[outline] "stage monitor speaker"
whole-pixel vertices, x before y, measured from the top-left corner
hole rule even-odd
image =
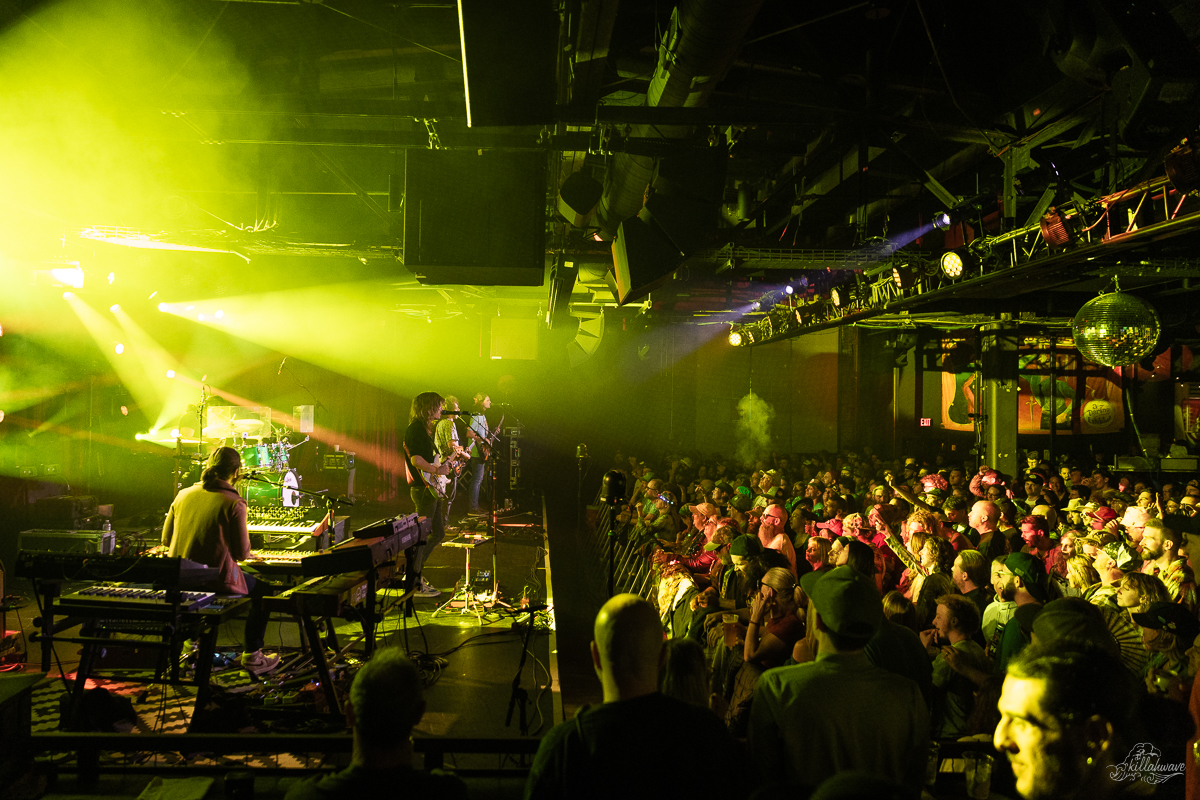
[[[557,203],[559,213],[571,224],[576,227],[586,227],[598,206],[603,193],[603,187],[600,182],[583,172],[574,172],[565,180],[560,188]]]
[[[555,121],[557,50],[559,21],[556,4],[550,0],[458,0],[458,17],[466,99],[467,127],[547,125]]]
[[[643,298],[668,280],[684,259],[684,254],[661,232],[653,225],[638,217],[625,220],[619,225],[617,235],[612,244],[613,268],[616,290],[615,295],[619,305]]]
[[[497,360],[536,360],[538,355],[539,320],[535,318],[522,318],[492,317],[490,332],[490,358]]]
[[[545,155],[535,152],[430,150],[410,148],[405,154],[404,264],[424,284],[540,286],[545,272]]]

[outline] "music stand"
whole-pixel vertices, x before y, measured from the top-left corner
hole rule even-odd
[[[452,597],[433,612],[433,617],[451,608],[458,608],[460,616],[474,612],[480,625],[484,624],[482,617],[489,607],[486,600],[480,600],[474,589],[471,570],[471,553],[475,547],[485,544],[490,540],[494,542],[494,537],[475,535],[464,535],[442,543],[443,547],[459,548],[465,550],[465,572],[461,588],[456,589]]]

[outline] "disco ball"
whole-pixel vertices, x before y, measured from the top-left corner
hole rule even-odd
[[[1087,359],[1105,366],[1115,367],[1133,364],[1152,352],[1160,332],[1160,323],[1154,308],[1144,300],[1129,294],[1115,292],[1097,297],[1084,305],[1071,322],[1074,341],[1079,350]]]

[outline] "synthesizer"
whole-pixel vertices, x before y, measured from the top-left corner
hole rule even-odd
[[[135,609],[166,609],[172,607],[167,591],[144,585],[118,584],[98,584],[61,597],[58,602],[59,608],[65,611],[77,607],[97,607],[114,610]],[[216,598],[216,593],[206,592],[183,591],[179,593],[179,610],[186,613],[195,612],[213,603]]]
[[[282,533],[318,535],[322,533],[328,528],[326,511],[322,508],[310,507],[284,507],[254,506],[248,508],[247,524],[249,533]]]
[[[180,557],[141,555],[104,555],[81,553],[35,551],[23,550],[18,554],[16,574],[20,577],[36,580],[99,581],[123,580],[168,588],[198,585],[220,578],[220,570]]]

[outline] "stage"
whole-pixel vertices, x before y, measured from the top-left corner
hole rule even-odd
[[[377,629],[379,646],[399,646],[409,653],[423,670],[427,712],[414,734],[415,739],[526,740],[538,738],[581,703],[599,701],[599,683],[591,672],[587,646],[596,605],[587,564],[581,564],[573,530],[557,532],[538,496],[527,511],[498,514],[495,540],[473,547],[471,565],[478,592],[491,587],[494,569],[502,602],[518,607],[523,599],[550,609],[538,613],[518,684],[526,695],[524,736],[519,703],[509,709],[530,615],[501,606],[485,609],[440,608],[464,576],[465,548],[453,546],[469,531],[454,525],[426,563],[424,575],[444,593],[440,598],[415,598],[413,616],[404,615],[404,603],[392,603],[399,590],[380,591],[386,610]],[[235,665],[213,673],[214,704],[196,714],[194,687],[139,684],[133,678],[153,674],[135,663],[126,670],[98,667],[94,672],[113,676],[94,684],[130,702],[133,713],[101,712],[100,730],[127,732],[130,743],[127,753],[105,752],[100,766],[123,766],[137,771],[154,766],[203,772],[250,767],[261,777],[280,770],[331,767],[344,762],[345,755],[309,752],[240,754],[149,752],[139,737],[197,732],[228,734],[337,734],[339,727],[320,714],[320,692],[310,685],[295,688],[295,704],[262,699],[286,695],[270,688],[282,676],[266,675],[259,682]],[[517,796],[529,755],[446,751],[445,765],[469,773],[480,773],[484,796]],[[59,731],[60,701],[66,690],[59,668],[72,680],[79,661],[79,645],[58,644],[54,668],[33,690],[33,734]],[[30,581],[10,579],[8,593],[18,595],[19,614],[9,612],[10,628],[18,620],[25,634],[29,660],[23,671],[36,672],[41,650],[30,638],[37,610]],[[299,650],[298,624],[272,615],[264,650],[286,656]],[[567,639],[573,652],[565,659],[570,687],[565,700],[560,676],[561,602],[554,595],[560,561],[568,588]],[[401,504],[355,506],[350,529],[407,512]],[[220,626],[217,653],[232,660],[240,649],[241,621],[236,619]],[[67,776],[57,791],[74,791],[75,753],[61,752],[38,756]],[[336,619],[336,630],[343,646],[361,632],[359,623]],[[363,654],[361,641],[342,658],[348,676]],[[145,783],[127,775],[119,794],[138,793]],[[116,532],[147,537],[148,531],[124,531],[119,523]],[[64,583],[64,593],[78,587]]]

